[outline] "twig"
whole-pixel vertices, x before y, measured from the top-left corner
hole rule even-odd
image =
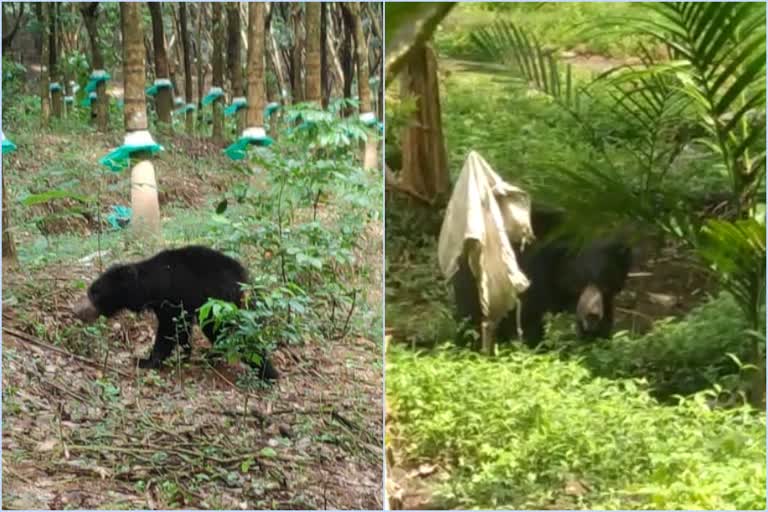
[[[102,367],[101,363],[92,360],[72,353],[68,351],[41,341],[23,332],[7,327],[2,328],[3,333],[14,337],[23,342],[38,346],[45,349],[65,355],[83,363],[98,369]],[[126,378],[131,378],[130,374],[114,367],[107,367],[111,370]]]
[[[357,292],[356,288],[353,292],[352,300],[352,304],[349,311],[345,321],[344,327],[343,327],[340,335],[335,339],[339,340],[343,339],[347,334],[349,330],[348,328],[351,316],[355,309],[356,304]]]

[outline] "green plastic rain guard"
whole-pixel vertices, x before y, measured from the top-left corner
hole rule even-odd
[[[224,112],[225,116],[231,116],[241,109],[247,107],[247,102],[246,98],[242,97],[238,97],[233,99],[232,104],[225,108]]]
[[[136,152],[147,151],[154,154],[164,149],[154,141],[148,131],[140,131],[126,134],[124,144],[100,159],[99,162],[107,167],[114,172],[120,172],[130,165],[130,158],[131,154]]]
[[[275,112],[280,109],[280,104],[276,102],[271,102],[266,105],[264,115],[266,120],[267,119]]]
[[[62,89],[61,85],[57,82],[54,82],[49,84],[49,88],[50,92],[57,92],[62,90]]]
[[[112,76],[104,70],[94,70],[91,74],[88,82],[85,88],[86,92],[94,92],[96,89],[99,83],[108,81]]]
[[[2,139],[2,154],[3,154],[9,153],[14,151],[18,148],[17,147],[13,142],[8,139],[6,139],[4,135],[1,131],[0,134],[0,139]]]
[[[207,106],[215,101],[219,98],[223,97],[224,95],[222,88],[218,87],[212,87],[209,91],[207,95],[202,99],[202,106]]]
[[[174,100],[174,106],[179,107],[183,105],[184,105],[184,100],[180,97],[175,97]]]
[[[112,205],[112,212],[107,216],[107,220],[111,227],[115,229],[121,229],[128,225],[130,221],[132,213],[131,208],[121,205]]]
[[[161,78],[155,80],[153,85],[147,88],[145,91],[148,96],[155,97],[159,91],[159,90],[167,88],[170,89],[172,86],[171,81],[168,79]]]
[[[174,111],[173,115],[178,115],[185,114],[188,112],[197,110],[196,109],[196,105],[192,103],[189,103]]]
[[[254,145],[264,147],[270,146],[274,142],[273,139],[267,136],[263,128],[247,128],[238,140],[224,150],[225,154],[232,160],[241,160],[245,158],[248,145]]]
[[[72,96],[65,96],[64,99],[65,104],[70,104],[70,105],[74,103],[74,97]]]
[[[96,92],[90,92],[81,102],[81,106],[86,107],[90,107],[93,101],[97,99],[97,97],[98,97]]]

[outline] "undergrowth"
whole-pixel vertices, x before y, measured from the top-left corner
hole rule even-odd
[[[594,376],[576,361],[562,361],[552,354],[537,355],[525,350],[505,350],[492,361],[470,352],[445,347],[426,353],[413,352],[392,344],[387,357],[387,395],[393,418],[396,442],[410,464],[428,460],[444,465],[449,476],[437,489],[438,500],[451,507],[527,509],[555,505],[559,508],[748,509],[765,508],[765,422],[748,407],[712,410],[707,405],[708,393],[691,396],[673,408],[657,404],[642,381],[630,379],[611,380]]]

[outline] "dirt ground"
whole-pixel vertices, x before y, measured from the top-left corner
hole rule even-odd
[[[70,290],[55,286],[56,280],[72,280],[89,269],[49,269],[55,285],[39,297],[36,312],[23,311],[18,306],[5,306],[3,312],[3,491],[4,509],[117,508],[303,508],[360,509],[381,508],[381,456],[382,436],[380,352],[376,344],[361,338],[325,345],[317,343],[278,350],[273,359],[283,377],[273,389],[252,391],[246,406],[243,393],[234,384],[242,369],[221,363],[211,368],[199,359],[207,343],[197,331],[195,355],[190,363],[153,374],[137,373],[132,359],[145,353],[153,341],[152,318],[127,315],[109,321],[109,349],[97,350],[88,359],[42,341],[30,326],[44,326],[45,332],[61,332],[74,322],[70,309],[78,297]],[[4,286],[19,287],[42,276],[23,276],[5,271]]]

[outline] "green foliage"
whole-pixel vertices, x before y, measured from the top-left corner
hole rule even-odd
[[[359,307],[358,298],[363,292],[356,280],[370,272],[359,262],[360,242],[367,223],[378,218],[381,195],[380,180],[356,164],[358,143],[368,135],[358,120],[339,117],[340,110],[351,105],[349,101],[335,102],[326,112],[308,104],[285,108],[285,120],[291,124],[301,122],[305,126],[289,130],[278,145],[253,150],[251,156],[252,165],[267,172],[257,174],[262,186],[238,185],[219,203],[211,220],[212,236],[223,246],[237,254],[249,249],[259,253],[255,278],[261,287],[254,292],[255,303],[270,309],[245,315],[231,313],[234,324],[243,329],[255,328],[255,319],[273,316],[285,341],[297,341],[313,336],[331,339],[345,336],[351,327],[350,318]],[[331,219],[325,214],[321,199],[330,193],[336,207]]]
[[[655,16],[613,18],[596,23],[595,30],[615,29],[639,32],[670,48],[673,62],[645,70],[620,75],[616,80],[622,81],[636,76],[660,73],[671,74],[677,79],[678,87],[698,114],[701,126],[706,130],[707,136],[700,139],[720,160],[732,182],[731,189],[739,207],[749,209],[764,177],[765,163],[765,147],[754,153],[754,142],[765,140],[765,5],[746,3],[671,3],[643,3],[643,9]],[[750,116],[756,117],[757,122],[750,122]]]
[[[642,378],[647,382],[653,395],[664,401],[677,401],[676,396],[688,395],[713,386],[722,386],[724,399],[732,394],[739,403],[738,393],[747,390],[747,385],[734,360],[747,361],[751,356],[750,345],[744,342],[749,326],[732,295],[722,294],[693,310],[683,319],[669,318],[657,321],[651,331],[641,336],[631,334],[625,331],[616,333],[611,340],[586,345],[578,344],[571,355],[583,358],[584,364],[596,374],[611,378]],[[562,333],[550,331],[548,337],[551,344],[558,346],[562,344]]]
[[[274,276],[259,275],[246,288],[247,308],[241,309],[234,304],[219,300],[210,299],[199,311],[198,319],[201,326],[212,324],[218,335],[214,350],[222,354],[230,363],[239,360],[259,364],[264,356],[275,348],[277,340],[287,343],[297,343],[302,341],[302,328],[306,324],[294,321],[294,315],[303,316],[306,312],[310,299],[304,290],[292,284],[282,287]]]
[[[14,96],[20,93],[24,83],[27,70],[25,66],[3,55],[2,60],[2,65],[3,75],[2,82],[3,96],[7,98]]]
[[[764,331],[765,307],[766,270],[765,264],[766,256],[766,228],[764,218],[731,222],[715,220],[708,221],[703,231],[699,252],[704,259],[711,264],[726,289],[735,296],[752,329],[759,330],[762,325]]]
[[[442,23],[442,28],[436,32],[435,41],[440,54],[454,58],[465,58],[486,61],[491,57],[478,49],[472,41],[472,35],[499,20],[514,23],[537,35],[541,41],[546,41],[547,48],[573,51],[579,54],[602,55],[617,58],[636,54],[640,45],[650,43],[652,39],[636,34],[623,34],[619,37],[584,37],[580,27],[609,16],[635,13],[638,9],[635,3],[609,2],[592,3],[576,2],[475,2],[459,4],[455,9]]]
[[[747,409],[709,410],[704,393],[673,407],[661,407],[649,396],[642,382],[634,380],[611,381],[593,377],[577,363],[557,361],[552,355],[534,355],[526,351],[505,351],[493,361],[473,353],[447,348],[419,355],[392,344],[388,356],[387,378],[388,398],[403,452],[414,463],[425,458],[438,462],[451,473],[438,490],[443,506],[517,509],[546,508],[555,504],[560,508],[748,509],[765,507],[765,419]],[[575,496],[564,491],[575,481],[585,490]]]

